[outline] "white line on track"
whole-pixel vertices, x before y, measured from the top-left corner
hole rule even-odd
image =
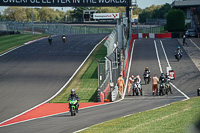
[[[162,41],[160,39],[161,46],[163,50],[165,57],[169,67],[171,67],[170,63],[169,62],[164,48],[163,45]],[[173,87],[185,97],[187,98],[185,99],[191,99],[179,89],[174,85],[175,84],[170,83]],[[155,47],[157,56],[158,62],[160,62],[159,55],[158,53],[156,41],[154,40]],[[161,63],[159,63],[160,70],[161,74],[163,71],[162,70]]]
[[[198,50],[200,50],[200,46],[199,48],[190,38],[190,41],[196,46]]]
[[[15,116],[4,121],[0,123],[0,125],[8,121],[20,116],[21,115],[22,115],[40,106],[48,102],[58,95],[70,82],[74,77],[77,73],[82,67],[90,56],[97,46],[99,46],[99,45],[105,38],[101,40],[92,50],[86,58],[74,73],[64,86],[54,95],[50,98],[43,102],[35,106],[30,109],[19,114]],[[24,46],[23,44],[21,47]],[[0,127],[4,127],[2,126],[0,126]]]
[[[123,96],[122,100],[123,99],[124,99],[127,88],[128,83],[128,79],[130,72],[131,65],[133,53],[134,48],[135,40],[134,40],[131,52],[131,55],[129,65],[127,77],[125,88]]]
[[[158,61],[159,69],[160,67],[160,72],[163,73],[161,66],[161,62],[160,61],[158,52],[156,42],[154,39],[154,43],[157,57]]]
[[[161,46],[163,50],[167,63],[170,68],[171,68],[171,66],[168,59],[164,48],[163,45],[162,41],[160,39]]]

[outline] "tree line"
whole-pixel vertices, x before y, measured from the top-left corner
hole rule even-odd
[[[9,7],[3,11],[4,12],[0,14],[0,20],[3,21],[11,21],[26,22],[30,22],[32,19],[32,13],[33,15],[33,21],[41,21],[56,22],[63,21],[66,13],[57,9],[55,10],[51,8],[47,7],[37,8],[33,8],[15,7]]]
[[[38,8],[34,8],[14,7],[9,7],[3,11],[4,12],[0,14],[0,20],[7,21],[17,21],[30,22],[32,18],[32,11],[33,13],[33,20],[36,21],[55,22],[60,22],[66,20],[65,16],[66,18],[67,16],[67,20],[71,20],[73,21],[75,19],[82,20],[83,18],[83,10],[97,10],[99,14],[100,13],[120,13],[125,12],[125,7],[74,7],[73,10],[68,10],[67,12],[61,11],[57,9],[55,10],[51,8],[47,7]],[[157,5],[159,6],[153,5],[144,9],[138,8],[140,7],[135,7],[133,10],[133,14],[131,15],[139,15],[139,22],[141,23],[145,23],[147,18],[166,18],[168,13],[171,9],[171,5],[169,4],[166,4],[162,5]]]

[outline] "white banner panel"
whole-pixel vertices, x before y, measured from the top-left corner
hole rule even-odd
[[[119,19],[119,13],[94,13],[93,15],[93,19]]]
[[[155,34],[153,33],[149,33],[149,38],[155,38]]]
[[[143,38],[143,34],[142,33],[138,33],[138,38]]]

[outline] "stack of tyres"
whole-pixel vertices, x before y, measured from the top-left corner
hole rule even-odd
[[[198,89],[197,90],[197,96],[200,96],[200,88]]]

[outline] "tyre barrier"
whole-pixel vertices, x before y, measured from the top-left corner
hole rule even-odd
[[[200,96],[200,88],[198,89],[197,90],[197,96]]]

